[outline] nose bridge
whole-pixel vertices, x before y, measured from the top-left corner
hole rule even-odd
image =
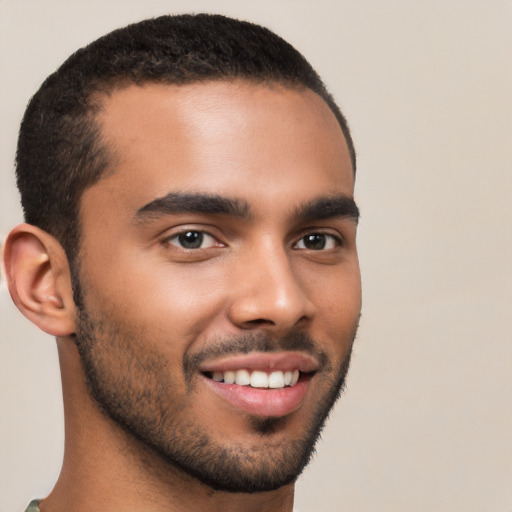
[[[237,290],[233,299],[231,310],[232,321],[236,324],[245,328],[265,325],[280,329],[290,328],[303,319],[312,316],[314,308],[308,297],[305,289],[293,268],[290,257],[282,243],[269,238],[253,247],[241,259],[239,270]]]

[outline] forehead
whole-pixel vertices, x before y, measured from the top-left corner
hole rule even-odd
[[[104,194],[109,201],[120,200],[133,210],[153,199],[173,191],[208,192],[251,200],[263,191],[267,198],[281,196],[284,192],[313,195],[316,188],[323,196],[330,191],[352,196],[353,176],[347,146],[340,127],[333,113],[320,97],[308,89],[233,81],[218,81],[181,86],[154,84],[127,87],[115,91],[103,101],[103,108],[97,119],[104,140],[112,156],[112,167],[104,178],[85,192],[84,197]],[[302,184],[302,191],[296,191],[298,184]]]

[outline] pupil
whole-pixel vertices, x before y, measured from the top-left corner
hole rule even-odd
[[[326,243],[325,236],[320,234],[312,234],[305,237],[304,242],[305,246],[309,249],[312,249],[319,250],[324,248]]]
[[[203,239],[203,234],[199,232],[194,231],[190,231],[185,233],[180,234],[178,238],[180,243],[184,248],[193,249],[198,248],[201,246]]]

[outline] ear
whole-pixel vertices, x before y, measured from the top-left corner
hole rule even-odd
[[[37,227],[27,224],[21,224],[10,232],[5,241],[3,251],[3,261],[8,288],[12,298],[19,310],[30,320],[41,329],[49,334],[56,336],[65,336],[73,333],[75,329],[75,316],[76,310],[73,298],[69,265],[64,249],[54,237]]]

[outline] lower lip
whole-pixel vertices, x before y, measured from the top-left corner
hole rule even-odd
[[[302,404],[306,396],[311,380],[309,379],[300,380],[293,386],[277,389],[262,389],[218,382],[204,377],[205,381],[217,395],[234,407],[254,416],[265,417],[280,417],[285,416],[297,410]]]

